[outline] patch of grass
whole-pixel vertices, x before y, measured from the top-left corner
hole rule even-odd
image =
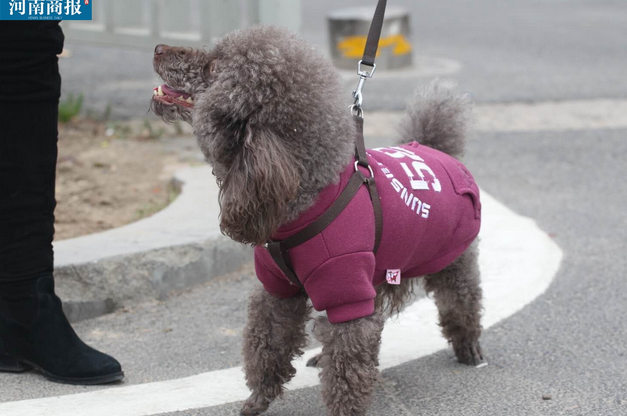
[[[153,202],[145,204],[144,206],[136,211],[135,215],[136,221],[150,216],[164,209],[170,204],[177,198],[181,191],[181,187],[176,185],[173,181],[167,187],[167,194],[165,200],[161,201]]]
[[[105,136],[110,137],[116,138],[124,140],[133,137],[133,128],[129,124],[120,122],[110,122],[106,124]]]
[[[148,119],[145,119],[143,125],[143,126],[145,130],[144,136],[149,139],[157,139],[161,138],[164,134],[166,130],[162,127],[155,128],[152,124]]]
[[[112,106],[111,104],[107,104],[105,108],[102,113],[100,113],[94,110],[89,108],[85,110],[84,115],[86,119],[95,121],[100,122],[107,122],[111,118]]]
[[[102,115],[102,118],[100,118],[104,121],[108,121],[111,118],[112,106],[109,102],[106,107]]]
[[[175,131],[176,135],[180,136],[184,134],[183,128],[180,121],[179,120],[175,120],[173,124]]]
[[[78,115],[81,111],[84,97],[81,92],[76,98],[73,94],[69,94],[67,98],[59,103],[59,109],[58,118],[59,122],[64,123],[68,123]]]

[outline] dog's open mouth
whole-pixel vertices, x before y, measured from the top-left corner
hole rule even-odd
[[[165,105],[179,105],[188,108],[192,108],[194,105],[193,97],[189,94],[179,90],[174,89],[166,84],[163,84],[153,89],[153,99]]]

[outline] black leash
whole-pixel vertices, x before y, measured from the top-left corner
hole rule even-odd
[[[354,103],[351,107],[353,115],[363,118],[363,112],[361,108],[363,100],[362,90],[366,80],[373,77],[376,69],[375,61],[382,28],[387,0],[379,0],[373,18],[368,34],[363,56],[358,65],[358,74],[360,77],[359,83],[355,91],[353,91]],[[362,65],[371,67],[370,71],[362,69]]]
[[[373,19],[370,27],[364,52],[362,59],[363,64],[373,67],[375,66],[375,60],[381,33],[387,0],[380,0],[377,5]]]
[[[358,65],[358,74],[360,78],[357,89],[353,93],[355,101],[351,108],[356,126],[357,131],[356,144],[356,158],[359,165],[369,169],[371,176],[368,183],[368,188],[373,206],[375,218],[375,243],[373,251],[376,256],[382,234],[383,222],[383,217],[380,202],[372,169],[369,165],[366,152],[363,132],[364,114],[362,109],[363,97],[362,90],[367,79],[372,77],[376,69],[375,59],[377,52],[384,19],[387,0],[379,0],[377,4],[368,34],[363,56]],[[372,70],[370,72],[362,71],[362,65],[371,66]]]
[[[355,140],[355,172],[340,195],[327,211],[312,223],[297,233],[281,241],[269,241],[264,245],[271,255],[277,265],[292,283],[300,288],[306,294],[305,288],[296,275],[289,254],[289,250],[304,243],[320,233],[337,218],[348,205],[359,190],[362,185],[367,185],[375,217],[375,243],[372,253],[376,254],[380,243],[383,225],[383,219],[380,200],[377,190],[373,170],[368,162],[363,133],[363,111],[361,107],[363,99],[362,90],[366,79],[371,78],[376,70],[375,60],[383,22],[387,0],[379,0],[369,31],[363,57],[358,64],[359,85],[353,93],[355,101],[351,108],[357,132]],[[359,169],[358,165],[368,169],[371,177],[366,177]],[[362,65],[373,67],[370,71],[362,70]]]

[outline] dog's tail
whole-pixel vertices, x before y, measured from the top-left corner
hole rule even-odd
[[[417,91],[413,99],[409,104],[407,114],[401,126],[401,131],[403,142],[416,141],[422,144],[449,154],[458,159],[464,154],[466,130],[471,120],[472,101],[468,95],[455,95],[452,90],[456,85],[449,81],[436,80]]]

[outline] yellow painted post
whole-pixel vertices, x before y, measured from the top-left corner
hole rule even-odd
[[[328,16],[330,47],[333,60],[337,67],[345,69],[356,69],[358,60],[362,57],[370,24],[374,13],[374,8],[362,7],[358,8],[350,8],[333,11]],[[397,7],[387,7],[379,45],[376,62],[379,69],[396,69],[412,66],[412,47],[410,35],[410,24],[409,13],[404,9]]]

